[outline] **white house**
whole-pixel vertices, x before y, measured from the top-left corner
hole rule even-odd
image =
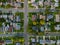
[[[57,40],[57,45],[60,45],[60,40]]]
[[[57,7],[59,6],[59,3],[55,3],[54,6]]]
[[[60,30],[60,25],[56,25],[55,28],[55,30]]]
[[[56,22],[60,22],[60,15],[58,14],[56,14],[56,19],[55,20]]]
[[[17,42],[16,45],[21,45],[21,44]]]
[[[31,3],[35,2],[35,0],[31,0]]]
[[[43,6],[43,0],[39,0],[39,5],[42,6]]]
[[[12,44],[13,43],[12,40],[6,40],[5,43],[8,44]]]
[[[31,38],[32,43],[33,42],[36,42],[35,38]]]
[[[55,0],[55,2],[59,2],[59,0]]]
[[[6,19],[7,17],[7,15],[2,15],[2,17]]]

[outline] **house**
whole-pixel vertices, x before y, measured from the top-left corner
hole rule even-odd
[[[2,14],[1,16],[0,14],[0,18],[3,18]]]
[[[31,42],[34,43],[36,42],[36,39],[35,38],[31,38]]]
[[[35,2],[35,0],[31,0],[31,3]]]
[[[45,44],[45,40],[40,39],[39,42],[41,44]]]
[[[12,3],[12,0],[7,0],[8,3]]]
[[[35,21],[36,19],[36,15],[32,15],[32,21]]]
[[[6,27],[5,25],[5,31],[8,31],[9,30],[9,26],[8,23]]]
[[[9,30],[9,32],[12,32],[13,31],[13,27],[12,23],[10,23]]]
[[[21,2],[21,0],[16,0],[17,2]]]
[[[16,45],[22,45],[18,42],[16,42]]]
[[[53,17],[52,13],[51,15],[50,13],[48,16],[47,14],[47,19],[52,19]]]
[[[40,3],[33,2],[32,5],[33,6],[37,9],[38,9],[38,4]]]
[[[51,44],[51,40],[45,40],[46,45],[47,44]]]
[[[36,3],[36,0],[31,0],[32,6],[33,6],[37,9],[38,9],[38,5],[43,6],[43,0],[38,0]]]
[[[44,2],[44,6],[50,6],[51,3],[50,0],[45,0]]]
[[[8,44],[12,44],[13,43],[12,40],[6,40],[5,43]]]
[[[59,2],[59,0],[54,0],[55,2]]]
[[[58,30],[56,31],[60,30],[60,24],[55,26],[55,30]]]
[[[38,31],[36,30],[38,30],[37,26],[32,26],[32,30]]]
[[[51,9],[55,9],[55,7],[52,3],[51,5]]]
[[[42,32],[45,30],[43,26],[41,26],[40,29]]]
[[[13,23],[13,28],[16,28],[16,23]]]
[[[4,41],[2,40],[0,40],[0,45],[3,45],[4,43]]]
[[[45,15],[40,15],[40,17],[38,18],[45,20]]]
[[[17,30],[20,30],[21,28],[20,23],[13,23],[13,28]]]
[[[22,2],[21,4],[21,2],[16,2],[15,5],[15,7],[21,7]]]
[[[0,32],[3,32],[2,27],[0,27]]]
[[[51,44],[55,44],[56,42],[57,41],[51,40]]]
[[[57,45],[60,45],[60,40],[57,40]]]
[[[45,25],[45,29],[46,31],[50,31],[50,29],[51,31],[50,26],[51,25],[48,21]]]
[[[7,19],[7,15],[2,15],[3,18]]]
[[[20,22],[20,16],[16,16],[16,22]]]
[[[13,15],[9,15],[8,17],[10,20],[14,20]]]
[[[0,6],[1,5],[4,3],[0,2]]]
[[[20,27],[20,23],[16,23],[16,27],[15,28],[16,30],[20,30],[21,26]]]
[[[43,6],[43,1],[44,0],[40,1],[42,0],[39,0],[39,5],[42,6]]]
[[[2,29],[4,33],[5,30],[5,23],[2,23]]]
[[[56,14],[55,19],[56,22],[60,22],[60,15],[58,14]]]
[[[59,6],[59,3],[55,3],[54,6],[57,7]]]

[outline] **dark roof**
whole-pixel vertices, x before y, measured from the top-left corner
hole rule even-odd
[[[4,41],[2,40],[0,40],[0,43],[4,43]]]

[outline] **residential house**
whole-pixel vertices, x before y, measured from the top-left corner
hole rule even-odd
[[[32,6],[34,6],[37,10],[38,8],[38,4],[40,3],[34,2],[33,1]]]
[[[50,31],[51,30],[50,27],[51,24],[48,22],[45,24],[45,31]]]
[[[15,5],[15,7],[21,7],[21,2],[16,2]]]
[[[0,32],[3,32],[2,27],[0,27]]]
[[[4,41],[2,40],[0,40],[0,45],[3,45],[4,43]]]
[[[60,15],[58,14],[56,14],[55,19],[56,22],[60,22]]]
[[[9,30],[9,32],[13,32],[13,27],[12,23],[10,23]]]
[[[31,42],[34,43],[36,42],[36,39],[35,38],[31,38]]]
[[[45,40],[46,45],[47,44],[51,44],[51,40]]]
[[[51,9],[55,9],[54,3],[51,3]]]
[[[51,44],[55,44],[57,42],[55,40],[51,40]]]
[[[5,31],[8,31],[9,30],[9,26],[8,23],[6,27],[5,25]]]
[[[7,19],[7,15],[2,15],[3,18]]]
[[[32,21],[35,21],[37,17],[35,16],[37,15],[32,15]]]
[[[44,6],[50,6],[51,4],[50,0],[46,0],[45,2],[44,0]]]
[[[60,24],[55,26],[55,30],[58,30],[56,31],[60,30]]]
[[[57,45],[60,45],[60,40],[57,40]]]
[[[8,17],[10,20],[14,20],[13,15],[9,15]]]
[[[5,23],[2,23],[2,29],[4,33],[5,30]]]
[[[12,0],[7,0],[8,3],[12,3]]]
[[[36,30],[38,30],[37,26],[32,26],[32,30],[38,31]]]
[[[59,2],[59,0],[54,0],[55,2]]]
[[[39,0],[39,5],[42,6],[43,6],[43,0]]]
[[[16,23],[13,23],[13,27],[16,28]]]
[[[48,21],[54,17],[52,16],[54,15],[50,14],[48,15],[47,16],[47,21]]]
[[[2,14],[1,16],[0,14],[0,18],[3,18]]]
[[[13,23],[13,28],[17,30],[20,30],[21,26],[20,27],[20,23]]]
[[[5,43],[8,44],[12,44],[13,43],[12,40],[6,40]]]
[[[43,25],[42,27],[41,25],[40,30],[42,32],[45,30]]]
[[[40,15],[40,19],[46,20],[45,19],[45,15]]]
[[[0,6],[1,5],[4,3],[0,2]]]
[[[21,26],[20,27],[20,23],[16,23],[16,27],[15,28],[16,30],[20,30]]]
[[[54,5],[56,7],[60,6],[58,5],[60,4],[56,2]]]
[[[21,0],[16,0],[17,2],[21,2]]]
[[[45,40],[40,39],[39,42],[41,44],[45,44]]]
[[[35,0],[31,0],[31,3],[35,2]]]
[[[45,43],[48,44],[55,44],[56,42],[57,41],[49,40],[45,40]]]
[[[20,22],[20,16],[16,16],[16,22]]]
[[[18,42],[16,42],[16,45],[22,45]]]

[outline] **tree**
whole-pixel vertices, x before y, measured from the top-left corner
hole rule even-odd
[[[6,0],[0,0],[5,3],[6,2],[8,1]]]
[[[12,7],[9,3],[8,5],[7,3],[6,8],[8,8]]]

